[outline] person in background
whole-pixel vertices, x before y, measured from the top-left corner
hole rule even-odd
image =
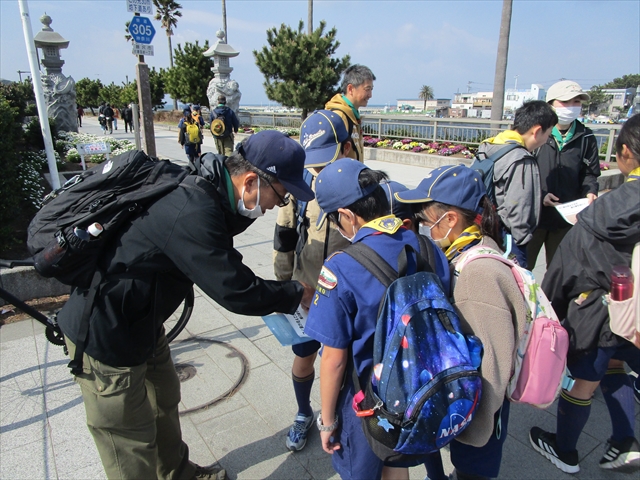
[[[77,105],[77,117],[78,127],[82,127],[82,118],[84,115],[84,111],[82,106],[81,105]]]
[[[541,200],[540,177],[537,162],[531,152],[543,145],[547,140],[553,127],[558,121],[557,116],[550,105],[542,101],[528,101],[516,110],[512,129],[503,131],[496,136],[483,141],[478,148],[478,155],[491,156],[509,144],[519,144],[522,148],[514,148],[495,162],[493,179],[497,212],[503,225],[505,238],[511,237],[510,245],[506,245],[522,267],[528,268],[526,248],[538,224],[540,216]]]
[[[120,110],[116,107],[118,106],[114,106],[113,109],[114,114],[113,115],[113,126],[116,131],[117,129],[117,122],[120,117]]]
[[[482,380],[482,399],[470,425],[450,443],[451,460],[455,468],[453,478],[457,480],[481,480],[498,477],[502,456],[503,446],[508,434],[509,402],[504,395],[513,371],[514,355],[527,320],[527,307],[520,289],[509,267],[499,261],[488,258],[481,258],[470,263],[462,270],[453,287],[453,305],[459,310],[462,332],[479,337],[483,345],[483,354],[480,369]],[[488,197],[480,173],[463,165],[441,167],[432,171],[415,189],[394,194],[397,201],[412,205],[420,232],[430,238],[444,251],[452,272],[464,253],[474,246],[482,245],[501,253],[500,221]],[[425,463],[429,480],[446,480],[441,461],[436,453]]]
[[[556,433],[551,433],[535,426],[530,431],[529,438],[534,449],[565,473],[580,472],[577,442],[589,417],[594,391],[600,386],[611,419],[612,433],[599,466],[604,469],[635,473],[640,467],[640,445],[634,435],[635,414],[632,385],[622,362],[626,362],[637,371],[640,351],[634,344],[612,333],[610,328],[608,307],[603,303],[603,296],[611,290],[610,275],[614,266],[631,266],[632,249],[640,240],[640,134],[640,115],[635,115],[623,125],[616,143],[616,156],[619,169],[628,178],[625,183],[598,199],[578,214],[578,221],[565,236],[558,248],[545,275],[542,288],[570,336],[570,345],[567,364],[575,383],[570,390],[563,389],[558,403]],[[635,272],[635,282],[640,281],[640,272]]]
[[[202,135],[199,127],[191,116],[191,110],[186,108],[183,112],[183,118],[180,123],[178,141],[183,147],[188,160],[189,166],[192,170],[196,170],[195,161],[199,156],[198,151],[198,146],[202,141],[201,137]]]
[[[325,105],[325,109],[334,111],[340,115],[350,136],[352,143],[352,148],[349,156],[361,162],[364,162],[364,140],[361,123],[362,123],[359,108],[367,106],[369,100],[372,96],[373,84],[376,78],[372,71],[366,66],[356,64],[349,67],[345,70],[341,86],[341,92],[332,97]]]
[[[110,103],[106,103],[104,109],[102,113],[103,113],[106,119],[106,126],[109,131],[110,134],[113,134],[113,118],[114,112],[111,106],[110,107]]]
[[[134,131],[133,126],[133,110],[131,106],[131,104],[128,104],[122,111],[122,115],[124,123],[125,128],[125,132],[129,131],[132,132]]]
[[[597,142],[593,132],[577,119],[580,115],[582,108],[582,102],[588,101],[590,97],[575,81],[563,80],[552,85],[547,92],[546,101],[552,106],[558,117],[558,124],[554,126],[547,142],[534,152],[540,172],[540,180],[542,192],[542,204],[539,223],[527,247],[528,264],[533,268],[543,244],[545,249],[547,268],[559,244],[571,227],[554,207],[559,204],[573,201],[586,197],[590,203],[597,197],[598,191],[597,179],[600,174],[600,165]]]
[[[218,104],[215,109],[211,112],[210,117],[211,131],[214,138],[217,150],[220,155],[230,155],[234,147],[234,133],[237,133],[239,128],[239,121],[234,111],[226,105],[227,100],[224,95],[218,95]]]

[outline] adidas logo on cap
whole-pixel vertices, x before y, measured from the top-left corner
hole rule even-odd
[[[273,166],[267,167],[267,169],[266,170],[271,172],[275,174],[277,173],[276,167],[272,165]]]

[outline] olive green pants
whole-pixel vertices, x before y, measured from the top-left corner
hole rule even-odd
[[[157,343],[156,356],[143,364],[132,367],[113,367],[100,362],[85,353],[83,357],[83,374],[75,376],[75,381],[80,385],[86,412],[87,424],[96,444],[105,471],[109,479],[190,479],[194,477],[195,467],[188,459],[188,446],[182,441],[178,410],[180,399],[180,383],[171,358],[170,350],[164,333]],[[74,357],[75,345],[66,339],[70,357]]]
[[[548,268],[554,255],[561,241],[571,228],[571,226],[567,226],[566,228],[561,228],[556,230],[536,229],[533,234],[532,238],[527,245],[527,256],[528,266],[530,270],[534,269],[539,253],[543,245],[545,246],[546,264]]]
[[[234,135],[232,134],[227,137],[221,138],[214,137],[217,150],[220,155],[230,156],[233,152],[234,146]]]

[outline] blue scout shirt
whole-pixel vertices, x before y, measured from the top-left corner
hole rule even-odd
[[[359,376],[364,380],[363,373],[372,366],[373,345],[377,316],[380,302],[385,293],[386,289],[368,270],[350,256],[341,252],[336,252],[326,260],[319,275],[318,282],[305,328],[305,333],[320,342],[333,348],[346,349],[352,344],[354,363]],[[405,245],[409,244],[419,252],[419,245],[415,234],[403,227],[400,219],[390,215],[373,220],[362,227],[355,236],[353,243],[361,241],[373,249],[396,270],[398,257]],[[416,267],[415,260],[411,258],[408,267],[408,274],[414,273]]]

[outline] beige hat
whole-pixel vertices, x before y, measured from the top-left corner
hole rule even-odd
[[[554,84],[547,90],[546,101],[548,103],[554,100],[565,101],[578,97],[583,101],[589,101],[590,97],[588,93],[584,92],[579,84],[573,81],[568,80],[564,80]]]

